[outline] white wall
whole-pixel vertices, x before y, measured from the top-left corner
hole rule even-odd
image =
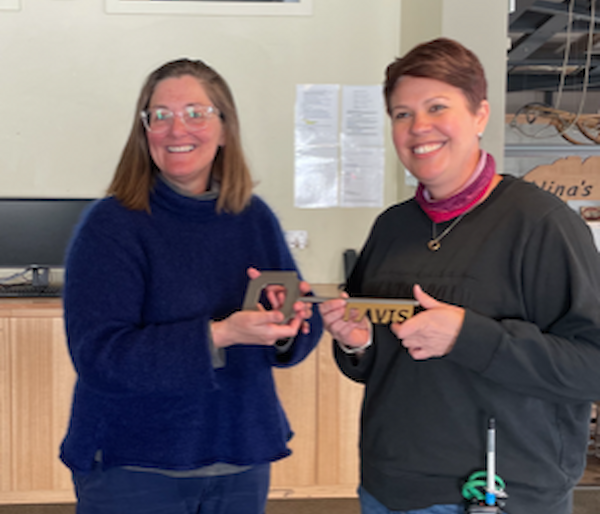
[[[405,0],[403,4],[402,19],[402,53],[406,52],[413,46],[428,39],[441,36],[452,38],[462,43],[474,52],[482,62],[488,83],[488,98],[491,108],[490,120],[482,141],[482,146],[494,156],[499,170],[503,169],[506,69],[508,1],[498,0],[418,0],[420,1]]]
[[[444,4],[442,29],[445,36],[458,40],[477,54],[484,67],[488,84],[488,98],[491,108],[491,116],[482,140],[482,146],[494,156],[499,171],[503,171],[506,74],[508,0],[445,0]]]
[[[313,0],[313,16],[230,16],[105,14],[103,0],[21,0],[21,11],[0,11],[0,196],[100,196],[108,184],[135,113],[133,109],[142,82],[148,73],[165,61],[184,56],[203,59],[220,71],[231,85],[240,111],[244,142],[258,186],[256,191],[271,204],[286,230],[308,230],[309,247],[294,254],[307,279],[317,284],[342,282],[342,252],[347,248],[360,248],[379,209],[297,209],[293,207],[293,112],[296,83],[381,84],[386,65],[401,52],[400,27],[411,27],[411,34],[419,34],[420,25],[425,39],[443,34],[458,38],[471,45],[486,63],[486,69],[491,75],[492,103],[499,106],[504,97],[504,54],[498,55],[496,35],[504,30],[507,7],[497,0]],[[409,191],[398,178],[398,163],[388,139],[385,190],[385,205],[404,198]],[[408,4],[424,6],[414,23],[400,12]],[[489,130],[492,147],[501,144],[503,125]],[[438,19],[436,30],[431,30],[430,19]],[[426,10],[427,2],[434,4],[434,12]]]

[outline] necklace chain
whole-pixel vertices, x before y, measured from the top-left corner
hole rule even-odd
[[[437,225],[434,221],[432,224],[432,239],[427,243],[427,247],[433,252],[438,251],[441,247],[440,241],[454,229],[457,224],[461,221],[468,211],[467,211],[458,216],[438,237],[436,234],[437,230],[436,229]]]
[[[433,252],[438,251],[441,247],[441,240],[453,230],[464,217],[467,214],[486,198],[486,195],[484,191],[484,196],[478,201],[457,217],[454,220],[440,235],[436,235],[437,229],[437,224],[432,221],[432,239],[427,243],[427,247]],[[492,189],[495,187],[494,180],[495,174],[491,179],[489,183],[485,186],[485,190],[489,191],[490,185]]]

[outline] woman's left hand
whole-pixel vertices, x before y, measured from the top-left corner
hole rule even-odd
[[[463,324],[465,312],[463,308],[437,301],[423,291],[419,285],[414,285],[414,297],[425,310],[401,323],[394,323],[390,325],[392,332],[401,340],[403,345],[415,360],[422,360],[434,357],[440,357],[449,353],[453,347]]]
[[[312,315],[312,304],[306,302],[296,301],[293,306],[294,315],[292,319],[302,321],[301,332],[307,335],[310,331],[310,326],[305,320],[309,319]],[[265,288],[266,295],[273,310],[277,310],[281,308],[285,301],[285,297],[287,293],[284,287],[279,285],[270,285]],[[306,282],[302,280],[299,284],[300,293],[303,297],[311,292],[311,286]],[[256,268],[250,267],[247,271],[248,276],[251,280],[259,277],[262,274]]]

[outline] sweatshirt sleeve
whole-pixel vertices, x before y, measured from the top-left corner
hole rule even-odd
[[[370,345],[359,357],[355,354],[346,354],[340,347],[335,339],[333,342],[333,354],[338,366],[343,374],[352,380],[359,383],[365,383],[369,375],[375,359],[376,349],[376,345]]]
[[[583,221],[566,206],[549,212],[532,230],[522,255],[521,270],[522,277],[520,294],[524,316],[518,319],[494,319],[467,309],[463,326],[454,348],[446,358],[480,373],[487,378],[517,392],[555,402],[574,402],[598,400],[600,394],[600,259],[589,230]]]
[[[208,344],[208,329],[209,319],[198,316],[172,321],[145,323],[143,314],[146,279],[149,269],[143,247],[136,239],[136,233],[116,210],[103,203],[89,213],[78,229],[71,244],[66,266],[64,300],[66,330],[70,353],[80,380],[87,386],[108,394],[168,393],[214,387],[214,372]]]

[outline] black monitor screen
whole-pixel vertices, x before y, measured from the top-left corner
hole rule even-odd
[[[93,199],[31,199],[0,198],[0,268],[25,268],[31,266],[54,267],[63,267],[66,250],[74,229],[84,209],[90,205]]]

